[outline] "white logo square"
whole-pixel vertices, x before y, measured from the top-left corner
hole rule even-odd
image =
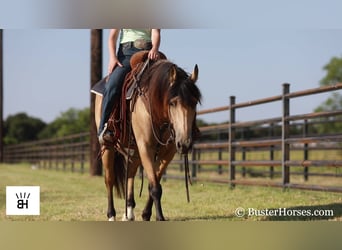
[[[40,186],[6,186],[6,215],[40,215]]]

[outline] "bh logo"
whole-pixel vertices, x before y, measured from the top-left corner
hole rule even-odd
[[[23,193],[16,193],[16,196],[18,200],[17,201],[17,208],[20,209],[24,209],[24,208],[28,209],[28,200],[30,196],[30,193],[27,194],[27,198],[25,192]]]
[[[6,186],[6,215],[40,215],[40,186]]]

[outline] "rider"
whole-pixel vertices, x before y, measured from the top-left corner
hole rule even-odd
[[[130,57],[137,52],[144,50],[149,50],[148,58],[152,60],[157,60],[159,55],[160,37],[160,29],[111,29],[108,40],[109,56],[108,74],[110,74],[108,78],[103,96],[101,121],[99,127],[99,142],[103,145],[105,141],[111,142],[112,140],[113,133],[107,129],[107,123],[114,105],[117,103],[120,97],[122,86],[126,75],[131,70],[130,63]],[[117,41],[120,33],[119,46],[116,54]]]

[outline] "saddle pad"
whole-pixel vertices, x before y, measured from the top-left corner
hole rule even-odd
[[[103,96],[103,95],[105,88],[106,80],[108,76],[105,77],[99,81],[92,87],[90,91],[92,91],[90,92],[98,95]]]

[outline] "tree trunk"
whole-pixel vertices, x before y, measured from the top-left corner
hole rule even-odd
[[[95,121],[95,95],[91,93],[90,96],[90,113],[91,117],[90,140],[90,174],[93,176],[98,175],[102,175],[102,165],[100,157],[99,159],[100,146],[98,142],[97,131]],[[102,29],[92,29],[91,32],[91,87],[96,83],[102,79]]]

